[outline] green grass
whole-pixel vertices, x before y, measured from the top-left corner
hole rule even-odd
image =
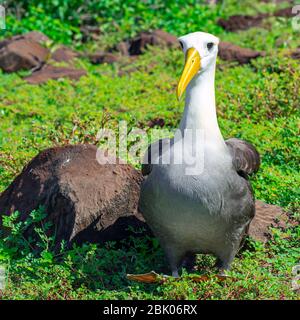
[[[216,80],[217,104],[220,127],[225,138],[233,136],[249,140],[257,147],[262,157],[262,167],[252,181],[256,197],[269,203],[280,205],[289,211],[290,220],[286,230],[272,229],[270,239],[265,245],[248,239],[245,248],[234,261],[230,274],[234,279],[221,283],[214,279],[201,283],[194,283],[186,277],[179,281],[170,280],[160,285],[144,285],[126,281],[125,273],[141,273],[151,271],[166,272],[167,265],[157,241],[151,238],[129,239],[120,245],[109,243],[104,246],[87,244],[68,251],[63,249],[58,253],[53,251],[51,239],[45,238],[40,222],[40,211],[34,213],[32,223],[36,224],[40,239],[38,249],[34,250],[21,236],[22,227],[14,217],[6,223],[11,227],[11,234],[0,241],[0,263],[7,266],[9,273],[7,288],[0,296],[4,299],[299,299],[299,293],[291,289],[292,267],[299,263],[299,216],[299,182],[299,93],[300,75],[299,62],[288,58],[285,50],[299,46],[299,34],[291,28],[290,20],[269,18],[266,22],[268,29],[257,28],[235,33],[226,33],[214,24],[220,7],[208,9],[205,14],[209,21],[205,20],[201,29],[216,33],[223,39],[248,47],[266,51],[268,55],[244,66],[219,61]],[[93,66],[83,59],[78,59],[76,64],[89,72],[76,83],[68,80],[52,81],[40,86],[29,85],[21,79],[27,72],[16,74],[0,74],[0,192],[6,188],[27,162],[41,150],[47,147],[68,143],[95,142],[95,138],[105,119],[106,126],[114,128],[119,120],[126,120],[130,127],[146,128],[148,121],[155,118],[164,118],[168,129],[177,128],[184,105],[176,101],[175,88],[183,63],[182,53],[177,50],[151,48],[130,65],[125,61],[112,65]],[[190,25],[175,8],[149,27],[162,27],[177,34],[193,31],[197,24],[196,15],[190,21],[196,25]],[[243,2],[229,1],[220,16],[240,13],[271,12],[278,8],[272,4],[258,5],[258,1]],[[108,29],[99,43],[79,46],[82,50],[99,46],[111,46],[119,39],[129,34],[130,16],[120,20],[120,34]],[[214,258],[200,254],[197,261],[198,273],[213,273]],[[36,17],[29,23],[17,25],[13,33],[41,26],[41,21]],[[50,35],[55,41],[71,43],[70,37],[62,38],[50,28]],[[151,17],[149,12],[143,21],[133,32],[146,28]],[[70,21],[60,19],[60,23],[70,31]],[[117,73],[121,70],[135,70],[119,78]],[[77,24],[72,24],[72,28],[78,28]]]

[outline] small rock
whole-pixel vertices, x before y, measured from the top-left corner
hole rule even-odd
[[[294,0],[262,0],[262,2],[267,3],[272,3],[270,2],[278,4],[283,3],[289,2],[287,3],[293,3]]]
[[[46,221],[51,221],[56,232],[56,246],[64,239],[69,245],[74,242],[81,243],[86,241],[100,243],[107,241],[117,241],[126,238],[130,233],[127,227],[144,228],[150,232],[142,217],[137,211],[140,184],[142,180],[142,175],[128,164],[107,164],[101,165],[95,160],[104,157],[104,152],[99,150],[93,145],[69,145],[67,146],[47,149],[31,160],[21,173],[0,196],[0,215],[9,214],[17,210],[21,213],[21,219],[25,220],[32,211],[41,205],[45,207],[47,216]],[[31,235],[33,230],[29,229],[24,236]]]
[[[296,13],[293,13],[293,8],[290,7],[288,8],[281,9],[275,12],[274,15],[274,16],[278,17],[291,18],[296,16]]]
[[[91,26],[87,25],[81,27],[80,30],[82,34],[82,42],[94,41],[98,40],[100,35],[101,35],[101,31],[99,27],[95,26]]]
[[[90,55],[90,59],[91,63],[96,64],[101,64],[105,63],[110,64],[114,63],[120,60],[120,57],[117,55],[112,53],[106,52],[100,52]]]
[[[167,46],[168,47],[179,46],[179,44],[176,36],[173,35],[162,30],[157,29],[159,30],[154,30],[152,33],[153,38],[154,36],[154,44],[159,45]]]
[[[281,207],[274,205],[267,204],[259,200],[256,200],[256,212],[255,216],[250,225],[249,231],[249,235],[256,240],[264,242],[268,241],[268,235],[269,233],[268,228],[273,225],[274,226],[285,227],[288,218]]]
[[[296,50],[291,53],[291,57],[294,59],[300,59],[300,48],[297,48]]]
[[[224,29],[227,31],[234,32],[241,30],[246,30],[252,27],[255,27],[260,26],[263,20],[271,16],[280,17],[290,18],[295,17],[296,14],[294,13],[292,8],[285,8],[277,11],[272,14],[267,14],[269,13],[262,14],[262,13],[255,16],[243,15],[234,15],[232,16],[227,19],[219,19],[217,23]],[[279,0],[278,3],[280,2]]]
[[[27,33],[26,33],[22,35],[19,35],[12,37],[12,40],[19,40],[24,39],[28,40],[42,44],[50,40],[46,35],[38,31],[32,31]]]
[[[231,43],[227,42],[220,42],[219,47],[219,55],[222,60],[229,61],[236,61],[240,63],[240,64],[244,64],[248,63],[253,59],[257,58],[261,56],[264,56],[264,54],[265,53],[256,51],[246,48],[242,48]]]
[[[152,45],[154,44],[152,35],[150,33],[142,32],[140,35],[130,41],[129,50],[129,54],[132,55],[139,55],[143,53],[147,47],[147,46]]]
[[[58,62],[68,62],[72,61],[75,58],[79,56],[80,55],[76,52],[67,47],[63,46],[61,46],[54,51],[51,57],[54,60]]]
[[[20,39],[18,40],[12,40],[4,43],[2,42],[0,46],[0,68],[6,72],[15,72],[23,69],[28,70],[34,68],[38,68],[42,66],[48,58],[49,54],[49,50],[45,48],[38,43],[27,39]]]
[[[165,120],[162,118],[155,118],[151,120],[148,123],[148,127],[151,128],[155,127],[156,126],[163,128],[165,125]]]
[[[50,78],[56,80],[62,78],[68,78],[73,80],[77,80],[88,73],[85,70],[81,69],[68,68],[64,67],[57,67],[50,65],[46,65],[41,69],[39,70],[34,72],[29,76],[24,78],[28,83],[33,84],[39,84],[47,82]]]
[[[124,55],[129,55],[133,56],[142,54],[146,50],[147,46],[155,46],[168,47],[179,46],[178,41],[176,37],[162,30],[156,30],[152,32],[142,32],[134,38],[128,41],[123,41],[115,48]]]
[[[241,30],[246,30],[252,27],[254,27],[259,26],[262,22],[264,18],[268,17],[268,14],[260,14],[256,16],[240,15],[236,15],[232,16],[227,19],[219,19],[217,23],[224,29],[227,31],[233,32]]]
[[[124,41],[121,42],[117,45],[115,49],[123,55],[125,56],[129,55],[129,46],[128,42]]]
[[[6,39],[5,40],[1,40],[0,43],[0,49],[3,47],[7,46],[10,41],[11,40]]]

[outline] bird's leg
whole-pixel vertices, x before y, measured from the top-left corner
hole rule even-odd
[[[217,260],[215,266],[218,270],[218,274],[221,275],[226,275],[226,270],[230,270],[230,268],[232,260],[230,261],[226,259],[217,258]]]
[[[182,259],[184,255],[185,254],[181,251],[176,249],[172,246],[173,247],[166,247],[165,250],[168,261],[171,269],[172,275],[173,277],[177,278],[179,277],[179,273],[178,270],[181,264]]]
[[[237,242],[237,243],[232,246],[232,245],[217,256],[216,267],[218,268],[220,276],[221,275],[225,275],[225,271],[230,270],[231,264],[234,258],[238,251],[239,246],[239,242]]]
[[[183,260],[182,267],[186,268],[188,272],[192,272],[195,266],[196,260],[196,255],[192,253],[187,253],[184,258]]]
[[[178,269],[176,268],[173,269],[172,267],[172,277],[176,278],[180,278],[179,277]]]
[[[169,262],[172,274],[173,277],[178,278],[179,278],[179,274],[178,270],[180,263],[180,259],[176,257],[177,258],[173,257],[169,257],[169,255],[167,255]]]
[[[216,265],[214,265],[218,268],[220,276],[221,275],[225,275],[225,270],[230,270],[231,264],[239,250],[241,242],[246,230],[243,227],[242,231],[234,233],[228,241],[226,245],[221,252],[217,253],[217,258]]]

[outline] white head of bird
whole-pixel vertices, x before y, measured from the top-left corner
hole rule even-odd
[[[192,80],[196,81],[201,73],[208,72],[214,72],[218,50],[219,39],[213,35],[207,33],[201,32],[195,32],[190,34],[183,36],[178,39],[181,45],[183,51],[185,55],[185,66],[178,85],[177,90],[177,96],[179,100],[189,84]]]
[[[215,145],[223,146],[224,142],[218,125],[216,112],[215,99],[215,90],[214,86],[216,63],[218,49],[219,39],[213,35],[202,32],[194,32],[181,37],[178,39],[182,47],[185,58],[185,65],[177,86],[177,96],[179,100],[186,90],[185,108],[183,116],[180,123],[180,129],[184,135],[184,130],[189,129],[194,130],[196,129],[203,130],[206,141],[212,141]]]

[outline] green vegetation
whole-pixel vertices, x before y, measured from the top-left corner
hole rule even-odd
[[[258,59],[249,65],[239,66],[234,63],[218,61],[216,85],[219,121],[224,137],[237,137],[246,139],[256,145],[262,157],[262,168],[252,181],[256,197],[269,203],[280,205],[289,211],[290,220],[285,230],[273,228],[268,243],[263,245],[248,238],[245,248],[234,261],[232,270],[229,274],[234,278],[221,283],[214,279],[207,282],[195,283],[187,278],[177,281],[171,279],[162,285],[144,285],[127,281],[125,273],[143,273],[153,269],[158,272],[166,272],[166,266],[161,249],[154,238],[129,239],[120,246],[110,242],[104,246],[87,244],[68,250],[61,248],[60,253],[53,250],[53,239],[45,237],[45,232],[49,226],[42,224],[43,208],[33,212],[29,221],[19,224],[17,214],[5,219],[5,226],[11,231],[0,239],[0,265],[6,265],[9,272],[7,289],[0,293],[0,298],[7,299],[217,299],[299,299],[299,293],[291,289],[292,267],[299,263],[300,214],[299,175],[299,96],[300,74],[299,62],[288,57],[287,49],[299,47],[299,32],[292,29],[290,19],[270,18],[264,22],[263,28],[255,28],[236,33],[227,33],[216,25],[216,18],[241,13],[273,12],[279,5],[248,1],[227,0],[223,6],[205,7],[199,2],[193,6],[194,1],[151,1],[137,2],[113,0],[101,1],[61,1],[51,0],[45,5],[37,1],[18,1],[19,9],[13,7],[7,21],[8,30],[1,37],[31,30],[41,30],[57,43],[66,43],[83,50],[110,47],[125,37],[131,36],[142,30],[161,28],[178,35],[200,29],[217,34],[220,38],[243,46],[266,51],[268,56]],[[90,142],[94,143],[97,132],[103,125],[103,119],[109,119],[105,125],[112,127],[120,120],[125,120],[133,127],[145,127],[150,119],[164,118],[168,129],[177,127],[184,106],[176,101],[175,89],[183,61],[182,53],[174,49],[149,48],[147,52],[129,65],[124,67],[125,61],[111,65],[92,65],[83,58],[77,60],[75,64],[88,70],[88,75],[77,82],[66,80],[52,81],[40,86],[28,85],[21,77],[28,73],[8,74],[0,73],[0,192],[4,190],[29,160],[44,148],[58,144]],[[88,23],[101,26],[103,34],[98,43],[80,44],[80,28],[83,16],[91,12]],[[214,258],[199,254],[197,262],[199,273],[213,273]],[[30,224],[34,224],[39,241],[34,245],[22,237],[22,230]],[[150,10],[154,5],[158,7],[166,2],[166,10]],[[117,76],[120,69],[129,71],[122,76]],[[76,16],[78,7],[83,7]],[[20,11],[21,21],[16,15]]]
[[[288,2],[279,4],[248,0],[241,1],[237,0],[223,0],[220,5],[212,6],[206,5],[206,0],[148,0],[142,1],[104,0],[100,1],[96,0],[51,0],[42,2],[37,0],[29,1],[23,0],[16,2],[12,0],[2,1],[7,4],[8,10],[12,15],[8,15],[9,33],[16,33],[36,29],[45,33],[53,40],[69,44],[73,40],[81,39],[80,26],[85,25],[98,25],[103,33],[109,33],[119,40],[125,37],[133,36],[140,31],[160,28],[177,36],[202,29],[217,35],[225,34],[216,23],[216,19],[228,17],[235,14],[244,14],[271,13],[277,10],[288,6]]]

